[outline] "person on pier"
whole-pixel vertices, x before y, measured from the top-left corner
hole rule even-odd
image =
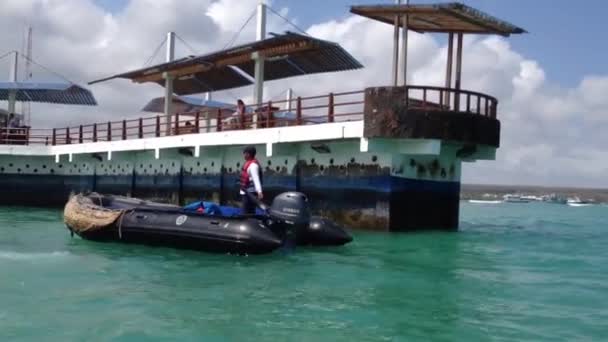
[[[12,112],[9,116],[8,123],[8,128],[18,128],[20,125],[19,118],[13,113]]]
[[[223,120],[223,130],[236,130],[244,128],[247,121],[247,108],[242,100],[238,98],[236,109],[229,117]]]
[[[259,163],[256,159],[256,150],[254,146],[248,146],[243,149],[243,155],[245,162],[241,170],[240,183],[240,193],[242,200],[242,214],[255,214],[256,208],[257,206],[255,202],[251,197],[255,197],[259,200],[263,200],[262,181],[262,170]]]

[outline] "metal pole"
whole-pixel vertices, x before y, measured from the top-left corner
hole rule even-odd
[[[166,135],[170,135],[171,131],[172,100],[173,92],[173,77],[164,72],[165,84],[165,91],[164,112],[166,120]],[[168,32],[167,37],[166,62],[170,62],[174,60],[174,52],[175,32]]]
[[[288,88],[286,98],[286,104],[285,108],[287,112],[291,111],[292,107],[292,104],[293,92],[291,88]]]
[[[456,90],[455,99],[455,108],[458,112],[459,109],[460,95],[458,91],[461,89],[461,80],[462,64],[463,34],[458,32],[457,53],[457,58],[456,73],[455,86]]]
[[[266,33],[266,5],[264,2],[264,0],[260,0],[257,7],[257,20],[256,39],[257,41],[265,39]]]
[[[11,60],[11,66],[9,80],[11,82],[17,82],[18,68],[18,52],[14,50],[13,54],[13,58]],[[14,114],[15,114],[15,110],[17,91],[16,89],[9,91],[8,98],[8,112]]]
[[[447,88],[451,88],[452,76],[453,54],[454,33],[450,33],[449,32],[447,57],[446,72],[445,87]],[[446,90],[445,98],[445,102],[443,103],[448,103],[449,105],[450,99],[450,92]]]
[[[407,75],[408,53],[408,17],[406,13],[402,18],[402,54],[403,58],[402,62],[403,74],[403,85],[407,87]],[[409,5],[409,0],[405,0],[405,6]]]
[[[392,80],[393,86],[398,86],[398,73],[399,51],[399,16],[395,16],[394,23],[393,51],[392,72]],[[395,5],[400,5],[402,0],[395,0]]]
[[[205,116],[206,132],[209,133],[210,131],[211,122],[210,115],[210,111],[208,108],[205,112]],[[205,99],[206,101],[210,101],[212,98],[212,94],[211,92],[207,92],[205,95]]]
[[[251,55],[255,62],[254,74],[255,78],[254,95],[254,100],[256,104],[262,104],[263,98],[264,72],[264,56],[259,54],[257,52]],[[257,18],[256,41],[264,40],[266,35],[266,6],[263,0],[260,1],[257,7]],[[253,114],[253,128],[257,128],[257,114]]]

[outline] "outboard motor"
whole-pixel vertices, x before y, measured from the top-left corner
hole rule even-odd
[[[295,247],[297,238],[301,233],[307,229],[310,224],[311,217],[308,199],[303,193],[297,192],[284,192],[275,197],[268,211],[268,213],[272,222],[270,226],[273,232],[283,241],[284,247],[291,248]]]

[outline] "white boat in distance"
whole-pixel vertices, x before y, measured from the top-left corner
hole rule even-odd
[[[499,200],[470,200],[467,202],[477,204],[499,204],[503,202]]]
[[[503,196],[503,200],[504,202],[513,203],[527,203],[530,201],[527,199],[521,197],[523,196],[511,194],[507,194]]]
[[[590,202],[582,200],[578,197],[573,197],[575,198],[569,198],[567,201],[567,205],[574,207],[577,207],[590,206],[594,204]]]

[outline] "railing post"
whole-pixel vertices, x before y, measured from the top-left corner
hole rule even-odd
[[[460,92],[457,90],[454,95],[454,108],[456,112],[459,112],[460,110]]]
[[[108,121],[107,126],[107,141],[111,141],[112,139],[112,132],[111,123],[112,122]]]
[[[492,118],[496,119],[497,115],[497,100],[493,100],[492,103]]]
[[[485,110],[484,114],[485,116],[489,116],[489,100],[486,96],[485,101]]]
[[[297,97],[296,108],[296,125],[298,125],[298,126],[302,124],[302,108],[301,97],[299,96]]]
[[[442,90],[440,90],[440,108],[441,106],[443,110],[444,102],[444,91]],[[449,108],[449,103],[448,106]]]
[[[143,120],[140,116],[139,121],[139,127],[138,132],[138,136],[141,140],[143,137]]]
[[[199,124],[200,116],[200,111],[197,111],[195,117],[195,133],[200,133],[200,122]]]
[[[93,142],[97,142],[97,125],[95,122],[93,125]]]
[[[174,134],[172,135],[178,135],[179,133],[179,113],[176,113],[175,116],[175,123]]]
[[[475,95],[477,96],[477,114],[481,114],[481,97],[479,95]]]
[[[329,94],[328,105],[328,122],[334,122],[334,94],[332,93]]]
[[[81,124],[79,127],[79,143],[83,143],[83,127]]]
[[[30,127],[26,128],[26,141],[25,139],[26,145],[29,145],[30,133],[30,128],[28,128]]]
[[[423,110],[426,110],[427,104],[427,89],[425,88],[423,88],[423,102],[422,106]]]
[[[156,119],[155,136],[158,137],[160,137],[160,116],[158,115],[157,114]]]
[[[56,130],[57,129],[53,128],[52,133],[52,145],[55,146],[57,142],[57,139]]]
[[[70,133],[69,127],[66,127],[66,144],[71,144]]]
[[[273,115],[272,108],[272,101],[269,101],[268,104],[268,108],[266,114],[266,128],[272,127],[271,126],[271,116]]]
[[[221,109],[218,109],[217,116],[217,120],[216,118],[217,124],[216,131],[218,131],[218,132],[222,131],[222,113]]]
[[[470,95],[471,94],[467,93],[466,102],[466,112],[470,112]]]
[[[127,131],[126,120],[123,120],[122,123],[122,140],[126,140],[127,138]]]

